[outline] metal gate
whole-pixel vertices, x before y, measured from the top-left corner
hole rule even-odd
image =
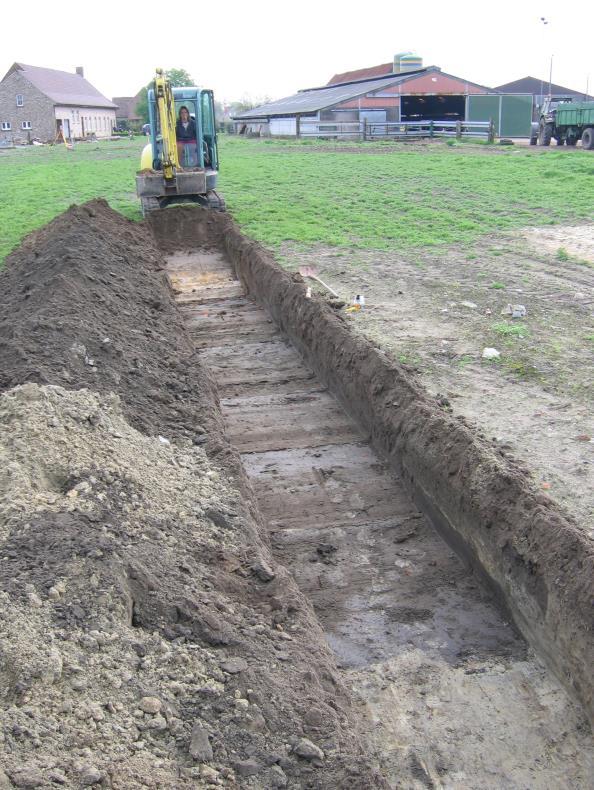
[[[500,137],[530,137],[531,131],[533,98],[531,94],[479,94],[467,96],[466,121],[494,121],[496,134]]]

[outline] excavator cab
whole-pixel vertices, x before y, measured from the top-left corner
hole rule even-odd
[[[141,168],[136,177],[137,193],[141,201],[143,217],[172,203],[194,202],[219,210],[225,210],[224,201],[215,191],[219,166],[213,91],[193,87],[173,88],[160,70],[157,74],[153,87],[148,90],[148,100],[150,139],[141,156]],[[182,126],[182,116],[186,125]]]

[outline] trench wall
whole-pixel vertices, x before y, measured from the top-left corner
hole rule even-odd
[[[421,387],[409,369],[398,364],[351,331],[344,318],[320,298],[306,299],[303,278],[285,272],[261,246],[247,239],[229,216],[191,207],[177,207],[151,217],[152,229],[164,250],[187,249],[197,246],[216,246],[226,251],[247,291],[260,302],[303,355],[305,359],[356,420],[369,432],[373,446],[408,483],[413,497],[450,544],[482,573],[494,588],[526,638],[583,705],[594,723],[594,679],[591,670],[594,660],[593,603],[594,553],[590,542],[572,518],[550,498],[537,489],[527,470],[508,456],[499,453],[477,429],[442,409]]]

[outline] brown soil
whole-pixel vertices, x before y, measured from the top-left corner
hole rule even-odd
[[[594,227],[590,226],[535,230],[486,239],[470,249],[451,249],[446,254],[416,253],[397,255],[378,252],[353,251],[347,256],[322,248],[306,253],[285,248],[283,257],[290,269],[307,263],[317,265],[321,277],[349,301],[358,291],[367,299],[364,312],[344,316],[352,330],[363,336],[409,370],[426,389],[454,415],[463,415],[493,440],[502,453],[511,453],[529,468],[538,487],[565,507],[589,537],[594,539],[594,488],[592,481],[594,434],[591,363],[594,333],[594,270],[592,266]],[[519,320],[503,313],[509,304],[524,304],[528,314]],[[502,356],[494,362],[481,359],[485,347],[495,347]],[[569,256],[558,257],[559,248],[564,248]]]
[[[471,570],[451,551],[411,501],[405,484],[373,451],[366,436],[316,377],[262,308],[240,291],[230,263],[218,249],[194,248],[168,256],[168,271],[194,342],[217,382],[228,436],[240,453],[270,535],[273,553],[288,568],[314,606],[329,643],[340,662],[342,678],[358,697],[366,726],[366,746],[392,787],[436,786],[534,788],[586,787],[591,771],[591,745],[583,712],[532,652]],[[519,756],[517,744],[522,742],[524,755]]]
[[[0,589],[1,666],[0,675],[0,787],[99,786],[123,788],[224,786],[317,788],[383,786],[362,755],[349,699],[311,607],[284,568],[273,563],[238,458],[223,435],[213,387],[193,351],[163,274],[161,257],[145,231],[109,209],[105,203],[98,201],[71,210],[31,237],[9,259],[0,280],[5,299],[0,316],[1,381],[0,430],[0,543],[5,570]]]
[[[120,395],[126,416],[137,430],[154,435],[194,437],[203,433],[201,425],[216,418],[208,375],[194,363],[194,352],[183,331],[182,323],[172,302],[159,252],[142,228],[112,212],[104,201],[95,201],[84,206],[74,207],[44,228],[30,235],[8,259],[2,278],[3,299],[0,308],[0,391],[27,382],[58,384],[70,389],[87,387],[99,392],[115,392]]]
[[[375,448],[384,455],[409,486],[417,502],[449,540],[493,582],[524,635],[552,665],[559,676],[582,701],[591,719],[594,715],[594,688],[589,668],[593,651],[591,624],[591,590],[594,573],[594,553],[592,545],[571,515],[536,486],[528,470],[481,431],[468,424],[463,415],[452,416],[447,400],[429,398],[412,370],[389,359],[360,336],[353,334],[346,320],[322,300],[305,298],[305,284],[299,274],[290,276],[258,245],[245,239],[230,218],[179,209],[159,214],[153,221],[157,233],[174,247],[193,246],[196,223],[202,226],[200,234],[220,243],[227,252],[248,292],[257,296],[324,383],[336,394],[361,426],[368,430]]]
[[[71,210],[31,237],[9,259],[0,281],[6,301],[0,312],[0,547],[6,571],[0,584],[0,787],[90,786],[137,787],[369,788],[387,786],[369,765],[350,697],[311,605],[286,569],[273,560],[253,493],[237,453],[225,436],[215,388],[193,348],[163,271],[164,261],[148,233],[96,201]],[[321,379],[336,393],[422,509],[459,551],[485,572],[525,635],[592,714],[591,545],[574,520],[535,484],[528,471],[503,448],[451,413],[448,396],[428,397],[412,365],[400,365],[350,330],[358,324],[317,298],[306,300],[303,279],[283,273],[260,247],[244,239],[229,217],[191,208],[163,211],[150,220],[166,251],[216,244],[233,262],[245,286],[260,297]],[[381,623],[397,631],[418,627],[417,656],[390,658],[374,680],[363,673],[353,682],[376,700],[376,748],[384,749],[380,727],[435,744],[435,754],[415,752],[391,765],[394,778],[409,770],[410,787],[439,785],[443,770],[457,777],[455,734],[443,736],[439,725],[418,730],[413,717],[399,731],[400,705],[432,719],[441,694],[464,692],[456,704],[478,706],[476,727],[480,730],[484,696],[509,672],[520,690],[527,689],[524,645],[505,624],[494,650],[456,656],[448,673],[424,654],[432,608],[428,600],[382,600],[362,618],[363,637]],[[204,341],[204,359],[217,375],[228,412],[268,364],[277,390],[260,434],[246,427],[262,407],[257,396],[228,424],[254,466],[272,433],[275,402],[288,404],[300,433],[311,433],[301,414],[305,402],[291,394],[295,382],[312,382],[311,370],[280,347],[277,361],[212,351]],[[413,567],[413,535],[406,531],[386,548],[363,545],[349,558],[330,529],[323,544],[304,547],[304,576],[345,574],[354,557],[367,557],[366,566],[395,555],[395,577]],[[544,671],[531,675],[545,719],[578,720]],[[552,750],[555,771],[562,777],[567,754],[575,755],[575,787],[587,760],[582,722]],[[227,309],[240,310],[239,331],[270,339],[269,323],[250,324],[253,312],[237,300]],[[334,491],[349,485],[349,460],[340,458],[334,476],[322,465],[318,476],[330,475]],[[334,412],[332,434],[356,441],[357,430]],[[259,494],[271,513],[284,495],[299,496],[296,490]],[[318,410],[329,407],[316,386],[306,399]],[[392,674],[402,690],[394,699],[383,694]],[[382,498],[353,502],[350,508],[384,507]],[[437,550],[434,562],[454,567],[458,560]],[[357,630],[332,636],[346,645],[359,639]],[[217,300],[218,276],[200,283]],[[473,591],[472,577],[459,569],[459,584]],[[234,340],[227,327],[220,334],[222,346]],[[513,774],[528,783],[533,768]],[[477,672],[485,685],[464,683]],[[194,290],[179,274],[179,291]],[[540,744],[543,733],[533,732],[529,743]]]

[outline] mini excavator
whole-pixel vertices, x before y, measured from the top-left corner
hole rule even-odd
[[[213,92],[195,87],[172,87],[162,69],[157,69],[154,83],[148,91],[148,105],[151,142],[145,146],[141,156],[141,168],[136,177],[136,185],[144,218],[154,211],[164,208],[171,203],[194,202],[216,210],[225,211],[224,199],[215,191],[219,165]],[[193,134],[178,138],[176,128],[182,115]]]

